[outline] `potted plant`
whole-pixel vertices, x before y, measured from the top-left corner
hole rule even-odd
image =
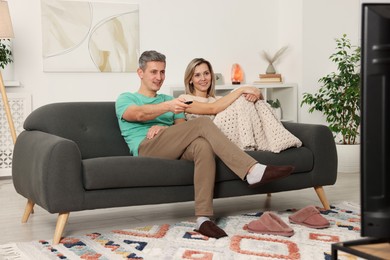
[[[5,40],[0,40],[0,66],[3,70],[4,69],[6,65],[13,62],[12,55],[11,47],[10,47],[9,43],[6,42],[11,40],[7,39]]]
[[[321,112],[325,115],[326,121],[329,125],[330,130],[334,133],[334,138],[342,138],[336,143],[345,146],[356,144],[360,126],[360,47],[351,45],[350,41],[345,33],[341,38],[335,39],[336,43],[336,51],[328,58],[337,65],[337,71],[329,74],[319,79],[320,87],[316,94],[304,93],[301,107],[305,104],[310,105],[309,112],[316,110]],[[340,156],[339,148],[338,146],[339,164],[342,163]],[[358,157],[359,157],[360,148],[358,146]]]
[[[280,121],[282,116],[281,105],[279,99],[273,100],[269,99],[271,100],[267,100],[267,103],[270,105],[274,112],[276,116]]]

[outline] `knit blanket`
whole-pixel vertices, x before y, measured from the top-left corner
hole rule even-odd
[[[243,150],[251,151],[260,150],[278,153],[290,147],[298,147],[302,146],[302,142],[285,128],[281,122],[276,116],[270,105],[265,100],[260,100],[254,103],[247,101],[244,97],[240,97],[223,111],[217,114],[214,120],[214,122],[228,138]]]

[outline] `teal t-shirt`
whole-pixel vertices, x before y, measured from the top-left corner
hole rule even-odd
[[[138,156],[138,151],[140,143],[145,139],[148,131],[150,127],[154,125],[169,126],[173,125],[176,119],[185,118],[184,113],[175,114],[172,112],[167,112],[159,116],[152,120],[142,122],[134,121],[132,122],[124,120],[122,117],[123,114],[129,106],[134,105],[140,106],[147,104],[157,104],[174,99],[173,97],[168,95],[162,94],[157,94],[156,97],[148,97],[138,93],[128,93],[122,93],[118,98],[115,105],[117,118],[118,118],[119,125],[122,135],[127,143],[129,147],[130,151],[134,156]]]

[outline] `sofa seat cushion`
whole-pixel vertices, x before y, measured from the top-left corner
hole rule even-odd
[[[271,152],[261,151],[247,151],[247,153],[257,160],[259,163],[267,165],[291,165],[295,166],[293,173],[294,174],[309,172],[313,169],[314,165],[314,156],[311,150],[306,147],[301,147],[299,148],[290,148],[280,153],[276,154]],[[221,182],[231,180],[239,178],[237,176],[231,173],[227,166],[218,159],[217,160],[217,171],[216,182]]]
[[[117,156],[113,157],[103,157],[83,160],[83,178],[85,189],[90,190],[113,188],[144,187],[161,186],[190,185],[193,183],[193,162],[182,160],[173,160],[145,157],[123,156]]]
[[[193,185],[193,180],[194,166],[192,161],[180,160],[174,160],[146,157],[120,156],[115,156],[111,157],[102,157],[83,160],[83,176],[84,186],[86,190],[92,190],[116,188],[167,186],[172,186]],[[313,156],[310,150],[304,147],[299,148],[293,148],[276,155],[274,153],[258,151],[248,153],[260,162],[264,164],[272,164],[276,165],[291,164],[296,166],[294,173],[305,172],[310,171],[313,166]],[[221,160],[217,158],[217,171],[216,182],[235,180],[239,178],[230,171],[226,165]]]

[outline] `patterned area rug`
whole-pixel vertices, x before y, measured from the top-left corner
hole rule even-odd
[[[292,209],[276,212],[284,222],[290,225],[296,233],[290,238],[280,236],[249,233],[244,226],[251,221],[258,219],[262,212],[257,212],[220,218],[215,222],[228,233],[229,237],[218,239],[209,238],[201,235],[193,230],[195,226],[195,222],[181,222],[174,225],[157,225],[113,231],[105,233],[96,232],[82,236],[67,237],[62,239],[59,245],[53,246],[50,240],[43,240],[9,244],[0,246],[0,259],[110,259],[176,259],[217,260],[240,259],[305,259],[309,260],[330,259],[331,251],[331,244],[340,241],[346,241],[360,238],[360,210],[357,205],[345,202],[334,206],[329,210],[325,211],[321,210],[321,214],[330,221],[330,227],[325,229],[313,229],[289,223],[287,217],[298,209]],[[339,259],[355,259],[355,257],[339,253]]]

